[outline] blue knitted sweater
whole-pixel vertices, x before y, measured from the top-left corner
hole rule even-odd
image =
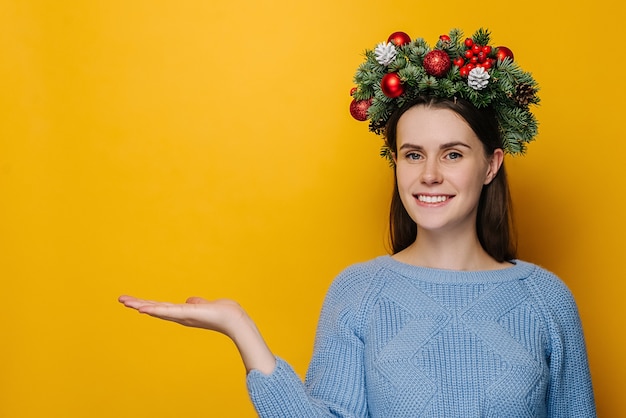
[[[399,262],[388,256],[349,267],[335,279],[326,297],[320,318],[313,356],[304,384],[290,366],[278,357],[276,369],[269,375],[253,370],[247,376],[248,390],[259,416],[277,418],[340,417],[443,417],[447,418],[494,417],[544,417],[583,418],[596,416],[594,400],[584,340],[577,308],[569,290],[556,276],[533,264],[517,261],[512,267],[495,271],[455,271],[416,267]]]

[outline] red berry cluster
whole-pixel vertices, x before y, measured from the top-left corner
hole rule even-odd
[[[466,49],[463,56],[457,57],[453,62],[459,69],[460,75],[463,77],[467,77],[472,69],[481,67],[487,70],[493,67],[496,61],[495,55],[493,53],[493,48],[488,45],[483,46],[475,43],[472,38],[466,38],[464,42]]]

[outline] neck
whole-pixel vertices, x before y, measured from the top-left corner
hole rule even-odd
[[[442,235],[423,230],[418,232],[416,240],[409,247],[393,256],[396,260],[409,264],[425,267],[453,270],[467,271],[502,269],[509,263],[500,263],[495,260],[482,248],[476,234]]]

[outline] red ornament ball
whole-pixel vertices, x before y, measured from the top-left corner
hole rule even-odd
[[[402,85],[400,77],[397,73],[389,73],[382,77],[381,84],[381,88],[384,94],[390,98],[394,98],[398,97],[403,94],[404,88]]]
[[[350,113],[356,120],[361,121],[365,121],[368,117],[367,112],[372,103],[372,99],[363,100],[359,100],[353,99],[350,105]]]
[[[449,55],[445,51],[436,49],[427,53],[424,58],[423,63],[424,68],[426,72],[430,75],[437,77],[442,77],[450,70],[451,66],[451,61]]]
[[[409,35],[403,32],[399,31],[391,34],[386,42],[395,44],[396,46],[400,46],[411,42],[411,39]]]
[[[512,51],[508,48],[504,46],[499,46],[497,47],[496,48],[496,52],[495,52],[497,59],[501,61],[508,57],[512,61],[514,60],[514,56]]]

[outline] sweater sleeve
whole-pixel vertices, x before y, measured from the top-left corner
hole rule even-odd
[[[278,357],[276,369],[268,376],[254,370],[248,374],[247,383],[250,396],[259,416],[263,418],[277,417],[284,418],[334,417],[355,418],[368,416],[365,391],[363,357],[363,342],[360,337],[359,329],[362,318],[360,306],[366,288],[369,275],[361,269],[353,267],[346,270],[335,279],[326,296],[321,313],[316,336],[313,356],[304,385],[290,366]]]
[[[587,355],[581,321],[575,301],[570,291],[560,279],[550,273],[540,270],[540,294],[546,306],[548,325],[550,336],[550,345],[548,349],[550,373],[550,379],[547,396],[548,417],[555,418],[577,417],[584,418],[596,417],[595,404]]]

